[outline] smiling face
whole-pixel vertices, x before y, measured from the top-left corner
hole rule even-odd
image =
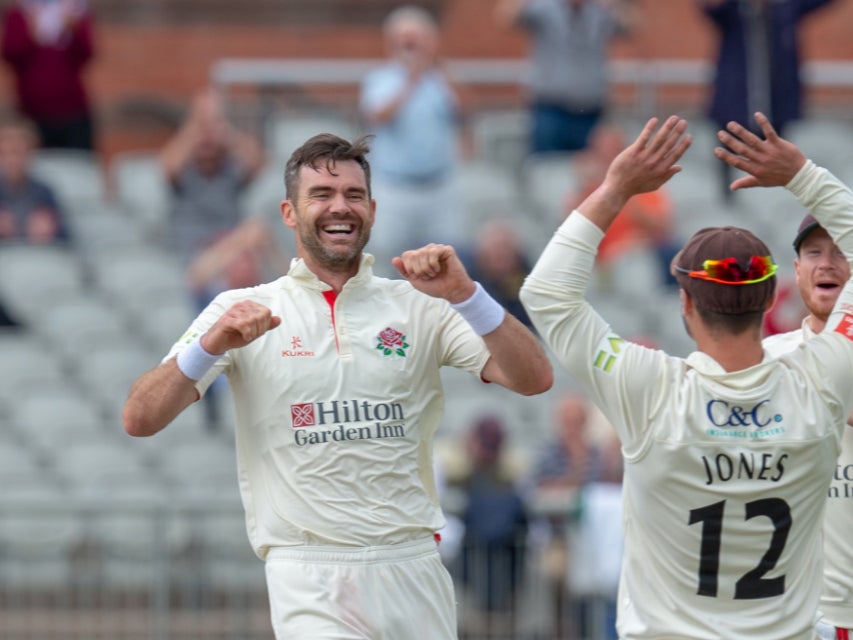
[[[298,253],[318,276],[324,272],[353,274],[357,271],[362,251],[369,239],[375,212],[375,203],[370,200],[365,173],[358,161],[345,160],[333,163],[319,162],[315,168],[304,166],[300,167],[297,192],[295,197],[282,203],[282,212],[284,223],[295,230]]]
[[[822,329],[844,285],[850,276],[850,267],[844,255],[837,247],[824,229],[816,228],[802,241],[797,258],[794,263],[797,283],[804,303],[811,313],[820,323],[819,327],[811,326],[817,331]]]

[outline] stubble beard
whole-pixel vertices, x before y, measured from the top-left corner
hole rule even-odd
[[[370,238],[370,230],[362,226],[358,227],[356,243],[346,246],[331,246],[324,244],[321,238],[321,231],[312,225],[309,229],[300,227],[300,239],[303,248],[311,258],[321,266],[332,271],[343,271],[350,270],[353,266],[358,264],[363,250]]]

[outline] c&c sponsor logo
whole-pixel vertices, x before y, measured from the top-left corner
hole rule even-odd
[[[718,437],[744,439],[761,439],[774,436],[779,436],[785,432],[782,415],[773,411],[769,404],[769,400],[764,400],[750,406],[744,406],[733,404],[721,399],[712,399],[706,405],[706,416],[712,426],[705,430],[708,435]]]

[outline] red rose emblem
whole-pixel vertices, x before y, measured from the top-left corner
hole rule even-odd
[[[406,353],[405,350],[410,346],[406,342],[406,336],[400,332],[390,327],[386,327],[377,337],[378,342],[376,349],[382,351],[385,356],[395,355],[405,357]]]

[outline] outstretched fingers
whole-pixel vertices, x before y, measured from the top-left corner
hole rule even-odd
[[[655,134],[648,146],[648,150],[653,160],[657,162],[663,161],[671,165],[677,162],[691,144],[692,137],[685,134],[687,127],[687,120],[675,116],[669,116]],[[673,167],[676,172],[680,169]]]

